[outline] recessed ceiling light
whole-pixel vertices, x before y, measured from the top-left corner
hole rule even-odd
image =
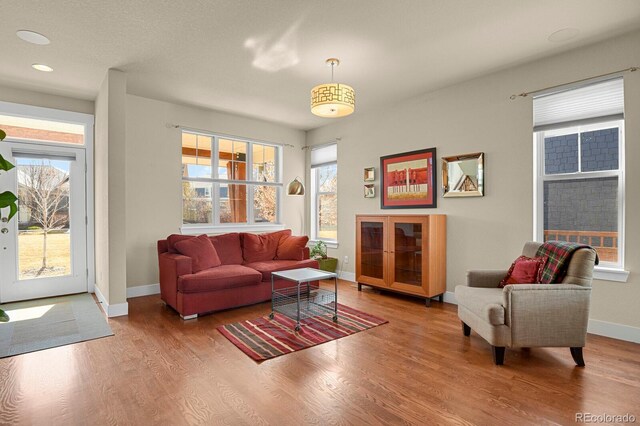
[[[44,64],[32,64],[32,67],[37,70],[39,71],[48,72],[52,72],[53,70],[54,69]]]
[[[50,40],[45,36],[39,33],[33,31],[27,30],[20,30],[15,33],[19,38],[25,41],[33,44],[42,45],[46,45],[50,44]]]
[[[559,43],[566,42],[573,39],[579,35],[580,30],[576,28],[565,28],[552,33],[548,38],[549,42]]]

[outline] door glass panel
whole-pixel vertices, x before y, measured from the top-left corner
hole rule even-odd
[[[361,222],[361,273],[366,276],[381,279],[383,279],[383,265],[384,261],[383,244],[383,223],[379,222]]]
[[[71,275],[70,192],[70,161],[28,158],[17,158],[19,211],[18,218],[18,250],[19,280],[38,278]]]
[[[422,225],[418,223],[396,223],[394,226],[394,235],[395,281],[418,286],[422,286]]]

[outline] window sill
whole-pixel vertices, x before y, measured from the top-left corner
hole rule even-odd
[[[310,247],[311,247],[317,243],[319,241],[323,241],[327,247],[327,248],[336,249],[338,248],[339,244],[337,241],[329,241],[313,239],[310,239],[307,245]]]
[[[235,224],[231,225],[205,225],[197,226],[199,225],[191,226],[187,225],[180,227],[181,234],[188,235],[211,234],[218,234],[236,232],[268,232],[284,230],[285,226],[282,224],[252,224],[250,225]]]
[[[593,275],[593,278],[599,280],[611,281],[620,282],[627,282],[627,280],[630,272],[620,269],[601,267],[595,267]]]

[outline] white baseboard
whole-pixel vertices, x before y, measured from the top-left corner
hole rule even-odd
[[[589,319],[588,324],[588,333],[636,343],[640,343],[640,328],[629,326],[627,325],[592,319]],[[457,304],[454,292],[447,291],[444,296],[444,301],[453,304]]]
[[[127,287],[127,298],[132,298],[145,296],[159,294],[160,292],[160,284],[150,284],[148,285],[144,285],[132,287]]]
[[[640,343],[640,328],[627,325],[592,319],[590,319],[588,325],[588,332],[593,334],[636,343]]]
[[[348,272],[344,271],[338,274],[340,279],[352,282],[356,282],[355,273],[353,272]]]
[[[106,300],[104,296],[101,292],[98,286],[95,286],[94,290],[99,302],[102,309],[109,318],[113,317],[122,316],[128,315],[128,302],[118,304],[114,304],[110,305]]]
[[[444,294],[444,302],[457,305],[457,301],[454,292],[446,291]]]

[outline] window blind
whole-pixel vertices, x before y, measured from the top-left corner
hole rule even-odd
[[[612,79],[590,84],[586,86],[534,96],[533,104],[534,114],[534,131],[548,130],[555,128],[608,120],[624,118],[624,96],[623,77]]]
[[[337,161],[337,144],[329,144],[316,148],[312,148],[311,153],[311,168],[314,168],[329,164],[336,163]]]

